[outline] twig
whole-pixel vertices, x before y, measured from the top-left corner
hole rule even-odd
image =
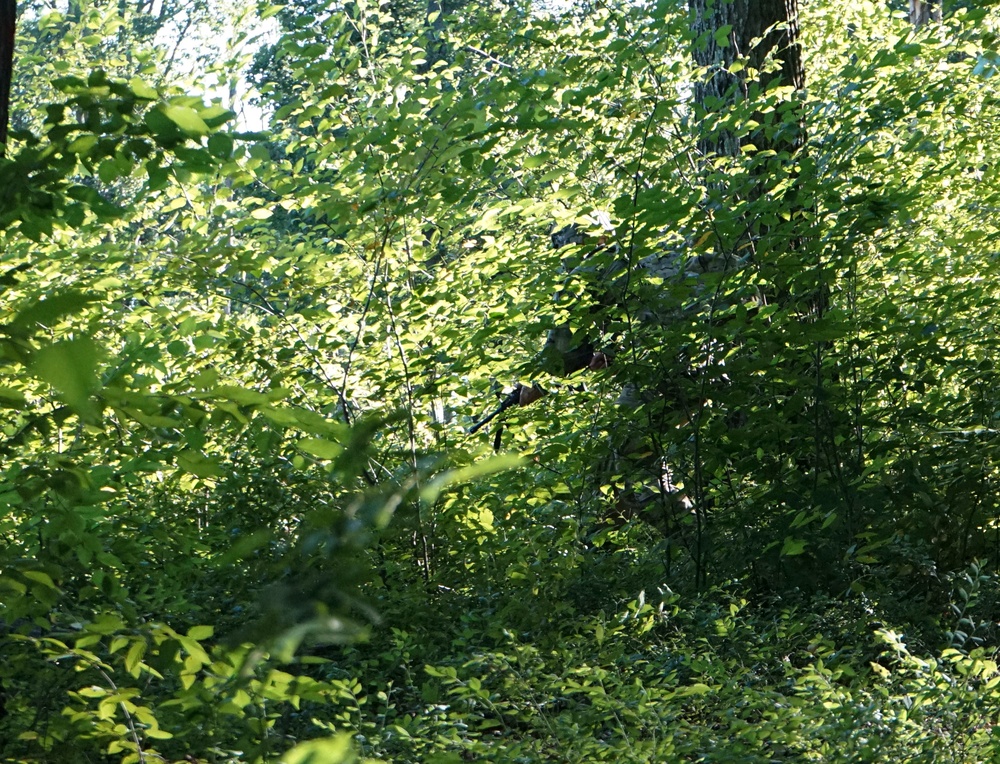
[[[516,68],[512,65],[502,61],[496,58],[490,54],[482,50],[471,45],[466,45],[465,49],[471,52],[475,53],[500,66],[504,68],[512,69]]]

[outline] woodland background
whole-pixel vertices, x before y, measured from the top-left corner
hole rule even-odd
[[[552,5],[524,0],[226,2],[218,0],[0,2],[0,39],[16,30],[6,145],[0,164],[0,757],[6,762],[590,762],[976,762],[997,760],[998,665],[1000,216],[1000,10],[994,4],[746,0]]]

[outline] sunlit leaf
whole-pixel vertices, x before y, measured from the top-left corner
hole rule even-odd
[[[297,443],[297,447],[304,452],[321,459],[328,460],[337,458],[343,451],[343,446],[325,439],[315,438],[302,438]]]
[[[79,413],[91,416],[95,413],[96,409],[90,397],[99,387],[96,371],[98,363],[99,350],[96,344],[87,337],[57,342],[43,347],[35,352],[31,360],[31,368],[38,377],[54,387],[68,404]]]
[[[163,114],[182,130],[193,135],[205,135],[210,132],[210,128],[201,117],[196,110],[190,107],[174,104],[176,105],[167,105],[162,108]]]

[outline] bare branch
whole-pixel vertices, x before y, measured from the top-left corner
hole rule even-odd
[[[471,52],[475,53],[500,66],[509,69],[514,69],[514,66],[498,59],[486,52],[480,49],[470,45],[466,45],[465,49]]]

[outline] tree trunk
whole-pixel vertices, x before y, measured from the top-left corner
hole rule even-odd
[[[13,70],[13,60],[16,24],[16,0],[0,0],[0,156],[4,156],[6,149],[10,108],[10,94]]]
[[[797,171],[791,158],[804,143],[804,126],[791,124],[781,129],[733,128],[734,120],[724,119],[731,110],[739,114],[747,101],[759,99],[758,92],[784,86],[801,91],[805,83],[798,29],[797,0],[689,0],[694,38],[694,60],[703,70],[695,86],[696,120],[709,129],[699,137],[698,148],[703,158],[731,157],[737,165],[750,161],[747,174],[730,176],[734,185],[716,186],[720,198],[730,201],[767,199],[771,190],[784,181],[789,209],[796,206],[794,199]],[[700,587],[706,583],[712,552],[712,533],[709,509],[708,472],[705,468],[702,446],[705,427],[711,416],[699,403],[688,415],[692,446],[690,478],[687,487],[694,523],[692,553],[696,583]],[[744,223],[756,257],[761,256],[770,263],[773,252],[799,250],[802,241],[786,227],[776,231],[763,217],[752,212]],[[726,262],[736,262],[736,241],[720,238],[715,247]],[[824,289],[818,286],[813,302],[817,315],[822,309]],[[764,115],[745,114],[747,125],[751,119],[759,125],[768,124]],[[777,152],[757,163],[752,155],[766,149]],[[780,303],[789,300],[788,293],[771,296]],[[720,129],[712,115],[721,115],[721,123],[731,125]],[[780,294],[786,291],[782,286],[775,287]],[[756,148],[744,154],[751,143]]]
[[[703,78],[695,84],[695,100],[708,113],[721,111],[734,101],[744,96],[750,84],[745,78],[745,70],[733,74],[732,66],[737,60],[746,57],[750,66],[758,72],[770,53],[780,65],[780,72],[761,75],[760,84],[765,87],[780,85],[803,89],[805,80],[798,37],[798,12],[796,0],[690,0],[690,9],[693,17],[692,28],[695,36],[694,57],[697,64],[706,70]],[[741,144],[746,137],[726,133],[703,144],[702,149],[708,153],[735,156],[739,153]]]
[[[910,20],[913,25],[918,28],[930,21],[941,21],[942,5],[941,0],[910,0]]]

